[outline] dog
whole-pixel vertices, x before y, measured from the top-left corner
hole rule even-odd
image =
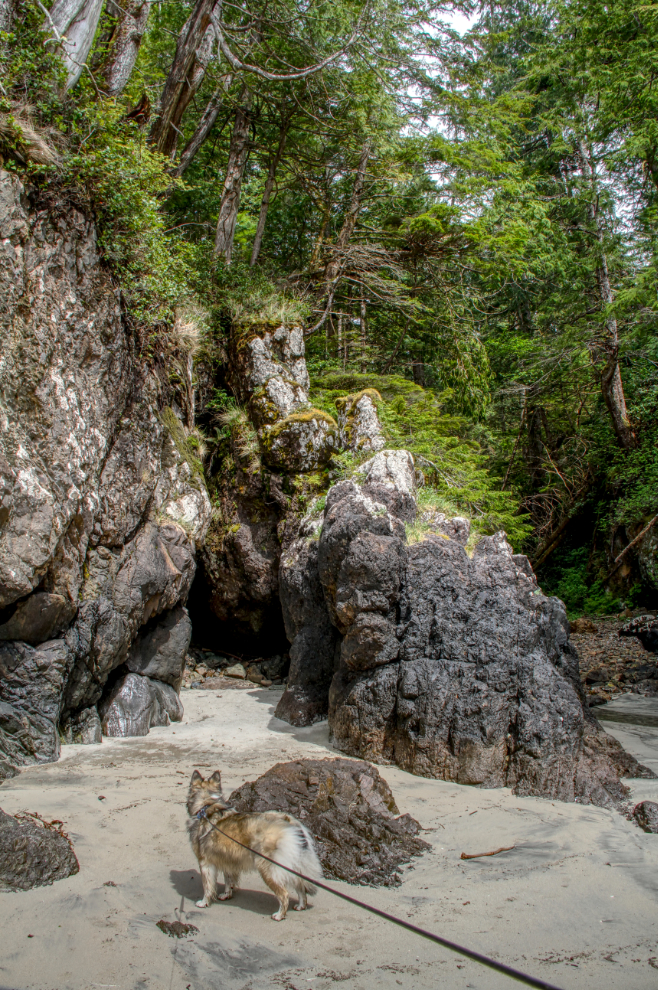
[[[220,771],[215,771],[206,781],[196,769],[192,774],[186,807],[189,815],[188,831],[193,850],[198,860],[203,886],[203,898],[195,903],[198,908],[208,908],[214,899],[229,900],[238,884],[242,873],[257,870],[266,884],[278,898],[279,908],[271,917],[278,922],[286,917],[290,894],[296,896],[295,910],[302,911],[307,907],[307,895],[316,893],[315,887],[238,845],[233,839],[281,864],[314,879],[322,878],[322,870],[311,835],[302,823],[290,815],[279,812],[249,813],[241,814],[227,804],[222,793]],[[225,888],[222,894],[216,894],[217,872],[223,871]],[[198,817],[201,811],[206,817]]]

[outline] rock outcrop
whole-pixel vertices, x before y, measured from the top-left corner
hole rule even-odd
[[[110,674],[126,661],[132,643],[145,623],[171,625],[166,613],[184,603],[194,575],[196,552],[210,521],[210,505],[200,467],[193,457],[171,384],[139,357],[137,341],[123,309],[120,295],[98,257],[95,226],[81,205],[73,201],[37,203],[29,200],[16,177],[0,171],[0,750],[15,764],[58,758],[60,723],[66,739],[78,715],[99,703]],[[87,728],[74,730],[79,738],[97,737],[97,720],[87,714]]]
[[[385,441],[378,415],[376,403],[381,400],[380,394],[374,389],[366,389],[361,392],[338,399],[336,403],[338,414],[337,418],[340,444],[341,448],[359,452],[375,452],[385,447]]]
[[[18,891],[48,885],[55,881],[79,873],[79,865],[68,837],[56,825],[61,823],[48,823],[36,816],[26,814],[15,817],[6,814],[0,808],[0,890]]]
[[[311,406],[302,327],[268,323],[249,327],[233,326],[229,343],[228,380],[236,399],[251,417],[236,415],[230,422],[229,456],[211,481],[216,512],[202,553],[204,588],[199,590],[207,608],[219,621],[207,638],[209,643],[220,638],[226,649],[254,655],[286,648],[279,601],[279,565],[286,526],[301,475],[323,470],[338,447],[337,425],[330,415]]]
[[[399,867],[430,848],[418,835],[421,826],[408,814],[400,815],[391,790],[376,768],[365,762],[339,759],[304,760],[278,764],[254,781],[245,784],[230,795],[229,802],[240,812],[286,811],[303,821],[314,837],[325,875],[352,883],[392,886],[400,883]]]
[[[576,653],[569,641],[569,626],[562,602],[542,595],[527,558],[514,554],[502,533],[482,538],[469,557],[464,547],[468,527],[435,519],[416,542],[407,545],[404,524],[415,516],[413,459],[405,452],[380,452],[361,468],[362,486],[352,480],[338,483],[328,493],[316,554],[298,553],[285,584],[303,586],[309,599],[313,580],[320,580],[328,616],[338,635],[335,670],[329,692],[329,725],[335,747],[351,755],[376,762],[392,762],[413,773],[470,784],[513,787],[516,792],[603,805],[619,803],[627,794],[619,776],[647,773],[600,729],[584,704]],[[305,678],[315,675],[313,665],[292,667],[288,687],[277,713],[291,718],[294,698],[306,690]]]
[[[641,615],[630,620],[619,629],[619,636],[636,636],[642,644],[645,650],[658,655],[658,618],[653,615]]]

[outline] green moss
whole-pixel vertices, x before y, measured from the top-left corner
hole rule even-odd
[[[355,408],[358,403],[364,396],[368,396],[376,404],[382,402],[382,396],[378,390],[371,387],[367,387],[356,393],[352,394],[336,399],[335,404],[339,412],[345,411],[348,415]]]
[[[160,414],[161,421],[168,432],[178,452],[191,469],[193,477],[199,480],[205,484],[204,479],[203,465],[201,461],[196,455],[183,425],[170,407],[166,407]]]
[[[316,408],[311,408],[304,411],[293,413],[276,423],[268,429],[263,440],[264,446],[268,449],[270,449],[275,439],[292,425],[296,423],[308,423],[317,420],[325,422],[335,429],[337,428],[336,420],[329,414],[323,410]]]

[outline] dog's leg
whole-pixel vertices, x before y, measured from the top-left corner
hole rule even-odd
[[[267,885],[277,897],[279,901],[279,910],[271,916],[273,920],[278,921],[285,919],[287,912],[289,900],[289,895],[286,888],[277,884],[265,870],[261,870],[261,876]]]
[[[306,886],[303,881],[297,888],[297,896],[298,898],[297,903],[294,907],[294,910],[299,911],[304,911],[307,907],[307,897]]]
[[[196,906],[200,908],[205,908],[209,906],[215,898],[216,892],[217,869],[214,865],[207,863],[199,863],[204,893],[203,899],[196,902]]]
[[[219,895],[219,900],[224,901],[232,898],[234,887],[238,886],[239,877],[228,873],[224,872],[224,881],[225,889],[223,893]]]

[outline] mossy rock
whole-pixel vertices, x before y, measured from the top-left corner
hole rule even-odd
[[[338,448],[338,428],[334,418],[322,410],[312,408],[302,412],[294,413],[271,426],[264,427],[260,433],[260,438],[264,462],[273,469],[291,473],[315,471],[328,463],[331,456]]]

